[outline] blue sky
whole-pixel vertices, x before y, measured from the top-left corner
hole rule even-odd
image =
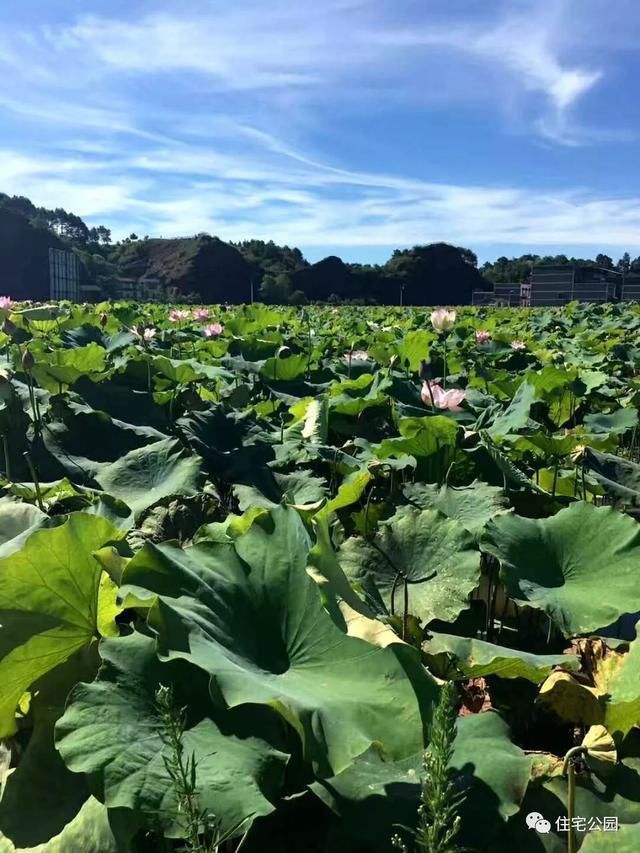
[[[36,204],[73,210],[92,224],[108,224],[116,235],[182,236],[206,231],[232,241],[255,237],[299,246],[312,261],[333,252],[349,260],[384,261],[394,247],[444,240],[472,248],[482,259],[531,251],[591,255],[603,250],[617,258],[625,250],[640,256],[640,98],[640,7],[635,0],[292,0],[85,2],[77,0],[0,0],[0,191],[30,196]]]

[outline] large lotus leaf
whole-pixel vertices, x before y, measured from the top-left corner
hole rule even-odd
[[[168,834],[179,832],[175,786],[167,772],[164,759],[171,754],[163,739],[163,724],[154,697],[160,684],[172,683],[183,691],[174,693],[174,701],[179,708],[188,703],[191,726],[183,734],[184,754],[195,757],[200,809],[219,818],[224,829],[228,830],[247,820],[274,811],[272,801],[280,790],[287,756],[242,728],[221,730],[213,719],[206,716],[207,704],[202,702],[187,664],[178,661],[164,665],[157,659],[154,640],[137,632],[126,637],[104,641],[101,646],[102,665],[98,678],[92,684],[78,684],[71,694],[66,711],[56,726],[57,746],[67,766],[76,773],[98,774],[107,807],[136,810],[144,815],[151,826],[159,816]]]
[[[85,407],[71,407],[71,414],[63,421],[52,422],[42,436],[43,447],[37,444],[35,459],[41,473],[50,479],[67,476],[75,482],[82,482],[95,476],[102,466],[98,463],[113,463],[131,451],[167,437],[153,428],[146,428],[122,422],[111,418],[103,412],[95,412]]]
[[[465,790],[466,800],[461,810],[465,836],[460,839],[469,843],[470,849],[491,849],[484,846],[509,817],[518,811],[529,781],[531,761],[510,739],[508,726],[497,712],[490,712],[458,718],[455,748],[450,767],[457,772],[460,790]],[[352,837],[366,844],[366,849],[385,851],[389,849],[389,838],[398,825],[412,825],[419,802],[422,755],[417,754],[397,762],[385,762],[372,748],[341,773],[330,779],[314,782],[311,788],[329,807],[341,816],[341,824]]]
[[[82,806],[78,813],[64,828],[61,832],[46,842],[33,847],[15,847],[11,841],[0,833],[0,853],[129,853],[130,847],[124,847],[118,838],[118,842],[110,828],[108,812],[104,805],[91,796]]]
[[[441,633],[432,633],[422,647],[428,660],[432,660],[440,668],[446,668],[446,659],[454,658],[454,669],[458,671],[459,677],[472,678],[494,675],[504,678],[524,678],[534,683],[541,683],[556,666],[571,671],[580,669],[580,660],[577,655],[536,655],[520,650],[500,646],[473,638],[463,637]]]
[[[106,350],[96,343],[91,343],[84,347],[69,349],[58,348],[44,354],[40,360],[39,356],[33,368],[33,375],[39,385],[52,393],[58,393],[61,386],[70,385],[77,381],[80,377],[92,374],[98,374],[105,370],[106,364]]]
[[[318,587],[305,571],[311,543],[298,513],[292,509],[279,508],[255,521],[246,533],[227,543],[202,543],[184,550],[169,545],[144,547],[127,566],[122,580],[159,596],[149,618],[158,633],[159,652],[163,658],[185,658],[211,675],[213,696],[221,694],[230,708],[250,702],[273,705],[301,736],[305,756],[315,763],[321,773],[339,772],[374,742],[379,742],[390,757],[401,757],[421,746],[425,710],[437,692],[431,677],[422,669],[413,650],[400,645],[382,649],[343,634],[323,608]]]
[[[63,831],[66,825],[74,819],[90,795],[86,778],[69,770],[54,746],[54,725],[62,714],[67,697],[73,686],[80,680],[90,681],[95,677],[98,667],[97,643],[83,648],[63,664],[47,674],[32,687],[28,721],[32,727],[25,748],[16,751],[17,765],[9,775],[4,793],[0,801],[0,832],[18,847],[32,847],[46,842]]]
[[[332,386],[330,390],[329,406],[332,413],[345,415],[360,416],[367,409],[384,405],[387,399],[386,394],[391,385],[391,380],[381,373],[364,373],[356,379],[347,379]]]
[[[256,506],[271,509],[282,502],[299,506],[316,503],[325,497],[327,489],[325,480],[315,476],[309,470],[302,470],[287,474],[273,473],[275,493],[272,500],[258,489],[252,486],[240,485],[234,487],[234,491],[238,499],[238,505],[241,512]]]
[[[469,594],[477,587],[480,577],[480,557],[471,534],[457,521],[447,518],[436,510],[419,510],[413,507],[403,507],[388,521],[379,524],[377,534],[369,541],[355,536],[345,541],[338,553],[339,562],[352,582],[359,583],[372,602],[381,599],[389,613],[403,613],[403,596],[408,595],[408,612],[428,623],[434,619],[453,622],[462,611],[469,606]]]
[[[535,387],[524,379],[506,409],[495,418],[493,423],[487,431],[492,438],[497,438],[519,432],[523,430],[530,432],[540,429],[540,425],[530,417],[531,408],[538,398]]]
[[[144,427],[152,427],[162,431],[167,429],[167,412],[163,407],[155,404],[152,394],[146,391],[137,390],[130,385],[112,380],[104,380],[97,383],[86,377],[82,377],[74,383],[73,389],[93,410],[105,412],[115,419]]]
[[[493,480],[498,476],[503,482],[511,484],[519,489],[541,493],[542,492],[527,475],[522,472],[511,460],[508,455],[498,448],[486,430],[480,431],[481,443],[479,447],[471,453],[475,456],[477,454],[475,461],[476,466],[481,470],[485,469],[487,477]]]
[[[427,330],[412,330],[405,334],[397,348],[397,352],[403,367],[407,367],[412,372],[418,371],[422,360],[427,358],[430,348],[436,337],[433,333]]]
[[[314,528],[316,535],[316,542],[309,553],[307,571],[319,586],[324,606],[337,626],[346,633],[383,647],[390,644],[403,642],[390,626],[375,618],[374,614],[358,596],[350,584],[339,563],[331,542],[328,519],[320,514],[314,518]]]
[[[47,523],[48,517],[35,506],[4,498],[0,500],[0,558],[4,557],[21,547],[25,540],[35,531]]]
[[[511,441],[512,446],[520,451],[528,452],[543,459],[549,460],[566,457],[575,449],[579,442],[578,436],[569,434],[557,436],[549,435],[542,433],[528,436],[519,436]]]
[[[588,431],[595,433],[607,433],[624,434],[638,425],[638,410],[632,407],[620,408],[610,414],[595,413],[586,415],[584,419],[584,424]]]
[[[421,509],[435,509],[450,518],[456,519],[471,533],[478,538],[491,518],[506,511],[507,501],[502,488],[476,481],[466,488],[456,488],[445,485],[439,487],[433,484],[413,483],[404,488],[404,494],[411,503]]]
[[[291,354],[287,357],[273,357],[266,360],[260,371],[261,375],[267,380],[282,381],[291,381],[301,376],[307,368],[308,358],[305,354]]]
[[[541,371],[528,373],[527,382],[535,388],[538,398],[543,400],[549,405],[549,417],[557,426],[561,426],[568,421],[576,405],[576,396],[580,396],[585,390],[585,383],[577,382],[578,372],[575,368],[559,368],[553,365],[546,365]]]
[[[161,499],[174,495],[192,496],[198,493],[204,480],[201,470],[201,459],[185,450],[178,440],[166,439],[131,451],[116,462],[102,467],[96,476],[96,480],[104,491],[124,501],[135,513],[137,517],[146,509]]]
[[[602,486],[606,493],[629,504],[635,504],[640,503],[640,464],[612,454],[600,452],[591,448],[586,448],[582,463],[591,476]]]
[[[480,714],[474,714],[459,718],[458,729],[451,765],[461,776],[460,787],[466,790],[466,797],[460,812],[463,830],[459,840],[470,847],[475,843],[475,837],[484,838],[488,841],[508,818],[518,812],[529,782],[532,760],[517,746],[511,742],[508,725],[496,711],[487,711]]]
[[[459,426],[453,419],[440,415],[417,418],[401,418],[397,424],[401,437],[386,439],[374,449],[378,458],[382,459],[407,454],[418,458],[431,456],[443,448],[455,448]]]
[[[110,542],[123,538],[124,532],[116,529],[106,519],[75,512],[60,526],[35,531],[26,541],[21,549],[0,560],[0,681],[2,688],[0,695],[0,738],[15,732],[14,712],[21,696],[36,680],[63,662],[88,643],[97,633],[98,594],[102,569],[92,553]]]
[[[498,516],[487,525],[482,548],[501,560],[501,576],[509,595],[519,603],[543,610],[567,636],[592,632],[610,625],[622,615],[638,609],[637,585],[640,556],[640,524],[608,507],[597,508],[585,502],[577,502],[551,518],[530,519],[512,515]]]
[[[179,384],[187,384],[194,381],[209,380],[220,378],[232,378],[232,373],[220,367],[199,362],[193,359],[174,360],[163,356],[153,358],[152,363],[154,370],[168,378],[171,382]]]

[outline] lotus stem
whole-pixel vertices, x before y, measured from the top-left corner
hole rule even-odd
[[[555,499],[556,493],[557,483],[558,477],[559,461],[556,457],[554,468],[554,473],[552,489],[552,499]]]
[[[577,842],[573,822],[575,815],[575,771],[572,759],[584,751],[584,747],[580,745],[572,748],[566,753],[563,764],[562,773],[567,776],[568,784],[567,809],[568,823],[568,853],[576,853],[577,849]]]
[[[36,498],[38,507],[44,513],[45,509],[38,476],[29,451],[25,451],[23,455],[25,459],[32,477],[36,494]]]
[[[11,462],[10,455],[9,442],[7,434],[3,432],[2,437],[2,442],[4,458],[4,465],[6,477],[8,481],[12,481],[11,472]]]
[[[407,626],[409,609],[409,605],[408,582],[407,578],[404,578],[403,612],[402,635],[402,639],[406,641]]]
[[[443,381],[442,385],[443,389],[446,389],[447,377],[447,338],[446,333],[443,337]]]
[[[432,391],[429,379],[425,380],[427,386],[431,402],[432,408],[435,411],[436,408]]]

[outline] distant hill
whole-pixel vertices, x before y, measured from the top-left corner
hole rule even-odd
[[[124,245],[114,260],[118,276],[126,278],[146,278],[157,279],[165,286],[175,288],[184,295],[197,294],[200,301],[211,303],[229,301],[250,300],[252,278],[259,283],[261,276],[258,269],[249,263],[236,248],[214,237],[201,235],[193,238],[139,240]]]
[[[35,206],[28,198],[0,193],[0,291],[16,298],[48,299],[48,247],[63,248],[76,253],[80,257],[82,282],[99,287],[106,296],[116,296],[127,288],[139,289],[141,281],[155,283],[158,295],[170,290],[178,299],[237,303],[255,298],[267,302],[343,301],[421,305],[470,303],[473,289],[491,289],[494,282],[520,282],[526,280],[532,263],[573,263],[576,259],[562,255],[542,257],[532,254],[510,259],[503,257],[478,269],[477,257],[470,249],[441,242],[395,250],[385,265],[348,264],[334,255],[311,265],[298,249],[257,239],[230,244],[206,234],[173,239],[142,237],[135,234],[113,243],[110,229],[104,226],[89,227],[80,217],[61,208],[49,209]],[[640,272],[640,257],[633,260],[626,252],[618,262],[601,253],[592,261],[581,262],[626,272]]]

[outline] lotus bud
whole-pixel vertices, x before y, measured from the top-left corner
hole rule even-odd
[[[27,373],[31,372],[35,364],[35,360],[33,355],[27,348],[22,357],[22,367]]]
[[[108,316],[104,311],[100,316],[100,325],[103,329],[107,324],[108,322]]]
[[[13,335],[17,329],[17,326],[7,317],[2,324],[2,332],[9,336]]]
[[[430,318],[434,330],[441,333],[450,331],[455,324],[456,318],[456,311],[452,311],[442,308],[432,312]]]

